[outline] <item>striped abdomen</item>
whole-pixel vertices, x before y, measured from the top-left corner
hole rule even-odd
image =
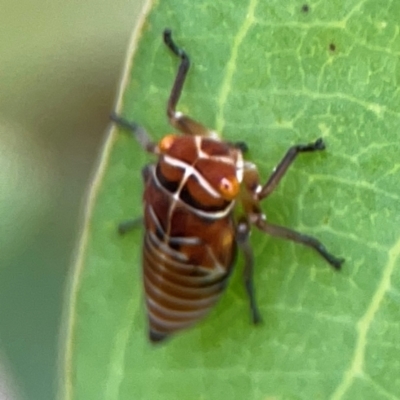
[[[232,210],[242,174],[242,160],[240,151],[218,140],[195,136],[168,136],[159,144],[160,158],[158,164],[147,166],[144,198],[146,232],[144,241],[143,260],[145,292],[149,323],[150,339],[154,341],[161,340],[172,333],[190,326],[205,315],[214,305],[225,287],[234,261],[236,249],[234,223],[232,217]]]

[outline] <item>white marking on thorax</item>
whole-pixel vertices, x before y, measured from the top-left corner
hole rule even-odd
[[[230,165],[235,166],[236,172],[236,177],[239,183],[241,183],[243,179],[244,169],[244,162],[241,151],[237,151],[237,157],[236,162],[232,157],[226,156],[211,156],[205,153],[201,149],[201,145],[203,138],[200,136],[196,136],[195,139],[196,149],[197,147],[198,158],[203,159],[208,159]]]
[[[176,196],[163,187],[157,177],[155,170],[155,164],[152,169],[152,177],[158,189],[164,192],[165,196],[171,196],[173,200],[170,205],[169,212],[167,217],[170,225],[172,215],[178,203],[183,203],[186,208],[191,212],[200,217],[208,219],[212,219],[216,220],[221,219],[227,216],[232,210],[235,204],[235,201],[231,201],[226,207],[227,208],[217,211],[204,211],[197,208],[193,207],[186,203],[182,202],[178,196]],[[166,233],[170,232],[170,226],[167,227]],[[178,191],[179,194],[179,188]]]
[[[172,166],[184,169],[184,175],[182,178],[181,182],[177,191],[173,194],[174,198],[179,199],[180,192],[183,188],[183,187],[190,176],[194,176],[198,181],[201,186],[214,198],[221,198],[221,196],[197,170],[191,165],[187,164],[187,163],[172,157],[166,155],[163,157],[163,161]]]
[[[201,146],[203,138],[204,137],[198,136],[194,136],[197,151],[197,155],[199,159],[207,159],[223,163],[230,165],[235,165],[235,161],[231,157],[227,156],[212,156],[202,151]]]

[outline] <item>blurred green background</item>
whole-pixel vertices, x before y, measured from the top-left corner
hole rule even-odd
[[[1,0],[0,8],[0,220],[0,399],[52,399],[56,398],[61,316],[67,279],[78,237],[84,199],[108,123],[108,115],[113,106],[130,36],[144,0],[134,0],[67,2],[59,0],[37,2]]]

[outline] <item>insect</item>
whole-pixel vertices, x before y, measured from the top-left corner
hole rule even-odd
[[[206,315],[219,299],[225,288],[234,265],[237,249],[244,253],[244,283],[249,300],[252,321],[256,324],[261,321],[255,296],[253,281],[254,258],[249,239],[250,229],[253,225],[263,232],[308,246],[317,252],[335,269],[339,270],[344,260],[329,253],[320,241],[310,236],[268,222],[259,204],[272,193],[298,154],[324,150],[326,146],[321,138],[310,144],[291,146],[265,184],[261,184],[256,165],[243,159],[244,146],[240,143],[231,143],[220,139],[216,133],[176,109],[190,64],[188,54],[173,41],[171,31],[167,28],[163,33],[164,44],[181,60],[167,105],[167,114],[170,124],[182,134],[167,134],[156,144],[142,127],[115,114],[111,116],[112,120],[122,127],[131,131],[143,149],[157,157],[156,163],[149,164],[142,170],[145,188],[143,197],[145,233],[143,247],[143,275],[150,341],[159,342],[171,335],[194,324]],[[120,225],[121,232],[126,232],[137,223],[130,222]],[[236,218],[234,214],[234,207],[241,204],[242,215]]]

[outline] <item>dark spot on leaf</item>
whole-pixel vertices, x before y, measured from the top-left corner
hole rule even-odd
[[[304,4],[301,9],[302,12],[307,13],[310,11],[310,8],[308,4]]]
[[[336,45],[334,43],[330,43],[329,46],[329,50],[333,52],[336,50]]]

